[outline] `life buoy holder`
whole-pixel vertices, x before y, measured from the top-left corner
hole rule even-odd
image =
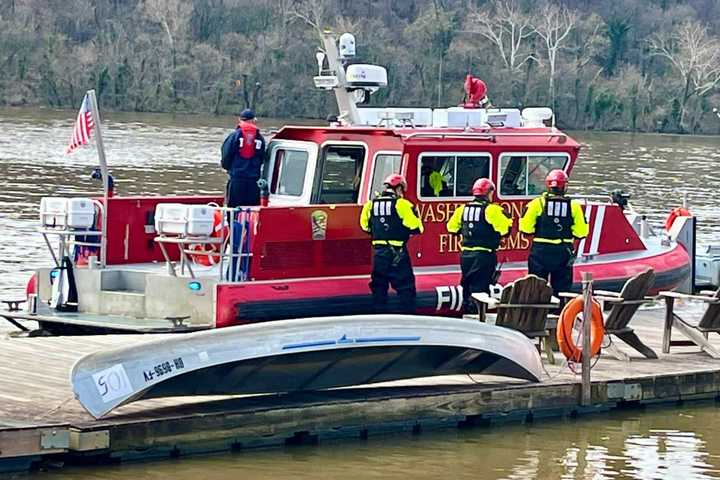
[[[211,266],[220,262],[220,253],[222,245],[215,243],[209,243],[207,244],[191,244],[187,249],[191,251],[190,258],[196,264],[206,266]],[[223,218],[223,213],[219,210],[215,210],[213,217],[213,229],[210,236],[212,238],[227,238],[229,229]]]
[[[673,224],[678,217],[685,216],[693,216],[688,209],[682,207],[678,207],[673,209],[667,218],[664,226],[665,230],[669,232]]]
[[[583,312],[584,306],[583,296],[579,296],[574,298],[567,303],[561,312],[557,327],[556,336],[557,342],[561,352],[569,361],[576,362],[580,362],[582,357],[582,346],[577,345],[573,336],[573,328],[577,317]],[[595,356],[600,352],[604,334],[604,328],[601,308],[598,302],[593,301],[591,319],[591,339],[590,344],[591,356]]]

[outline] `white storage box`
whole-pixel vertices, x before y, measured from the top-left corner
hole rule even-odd
[[[212,207],[205,205],[189,205],[187,212],[187,226],[186,235],[195,236],[209,236],[213,231],[214,210]]]
[[[88,198],[71,198],[67,200],[67,227],[78,229],[92,229],[95,224],[95,207],[92,200]]]
[[[467,109],[460,107],[452,107],[445,110],[445,116],[444,120],[439,114],[437,117],[438,122],[444,127],[456,128],[473,127],[471,128],[485,127],[487,119],[486,112],[484,109]]]
[[[67,214],[67,199],[58,197],[42,197],[40,204],[40,221],[43,226],[48,227],[65,227]]]
[[[170,235],[209,236],[213,230],[214,209],[207,205],[199,205],[169,204],[157,204],[155,214],[155,229],[159,234]]]
[[[156,206],[155,215],[155,229],[158,234],[184,235],[186,231],[187,220],[188,216],[188,205],[173,203],[161,203]]]
[[[514,128],[522,127],[521,113],[519,109],[486,109],[486,120],[489,125],[494,126],[500,126]]]

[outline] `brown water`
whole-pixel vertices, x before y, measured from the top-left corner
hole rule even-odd
[[[539,422],[532,424],[425,433],[415,437],[395,435],[362,441],[327,442],[320,445],[191,458],[160,462],[86,468],[73,467],[56,472],[36,473],[33,478],[51,480],[129,479],[218,480],[290,479],[294,480],[315,479],[470,479],[677,479],[685,480],[720,478],[720,409],[714,404],[695,405],[688,408],[668,408],[597,415],[577,420]]]
[[[299,448],[98,469],[94,468],[39,474],[49,478],[167,478],[183,479],[328,478],[535,478],[720,478],[720,432],[715,405],[644,413],[626,413],[580,420],[424,435],[412,439],[395,437],[363,443],[341,443],[328,448]],[[68,157],[63,152],[71,132],[75,112],[0,110],[0,298],[20,297],[33,267],[50,263],[42,238],[35,233],[38,202],[43,195],[97,195],[100,185],[88,179],[96,160],[94,148],[85,148]],[[701,137],[578,132],[573,136],[585,145],[570,184],[574,193],[597,194],[620,188],[633,194],[632,202],[637,210],[665,212],[681,203],[683,193],[687,193],[692,211],[700,218],[700,241],[711,242],[719,239],[720,211],[716,206],[720,184],[720,137]],[[104,135],[108,157],[119,194],[216,193],[222,191],[226,179],[219,167],[219,146],[235,120],[227,117],[107,114]],[[267,121],[264,127],[279,126],[281,122]]]

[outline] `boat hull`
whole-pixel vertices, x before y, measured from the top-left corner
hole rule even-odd
[[[335,315],[340,312],[349,315],[374,313],[375,309],[368,286],[369,276],[352,276],[353,277],[317,278],[260,282],[250,282],[243,284],[221,284],[217,286],[216,327],[224,327],[241,324],[303,316],[322,316]],[[578,262],[574,268],[574,291],[580,291],[580,281],[583,271],[593,275],[595,289],[620,291],[626,280],[650,267],[656,271],[656,281],[651,291],[672,290],[687,278],[691,272],[689,255],[681,245],[675,244],[653,253],[599,256],[592,260]],[[429,315],[460,315],[462,307],[462,293],[459,268],[449,269],[416,269],[417,313]],[[503,265],[497,289],[527,274],[525,263]],[[388,309],[400,308],[395,297],[391,294]]]
[[[255,325],[167,337],[133,346],[90,354],[77,361],[70,374],[76,396],[89,413],[97,418],[124,404],[142,399],[194,395],[251,394],[315,390],[391,381],[411,378],[459,374],[482,374],[515,378],[536,382],[541,380],[542,364],[535,345],[522,334],[513,330],[461,319],[400,315],[368,315],[364,316],[343,316],[262,323]]]

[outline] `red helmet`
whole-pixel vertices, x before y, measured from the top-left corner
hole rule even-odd
[[[407,184],[405,179],[402,175],[394,173],[386,177],[383,183],[388,186],[395,188],[398,186],[402,186],[403,190],[407,190]]]
[[[555,169],[549,172],[545,180],[545,184],[548,189],[554,190],[565,191],[568,181],[568,176],[563,170]]]
[[[472,194],[475,196],[485,196],[491,192],[495,190],[495,185],[490,179],[486,178],[480,178],[475,181],[472,188]]]

